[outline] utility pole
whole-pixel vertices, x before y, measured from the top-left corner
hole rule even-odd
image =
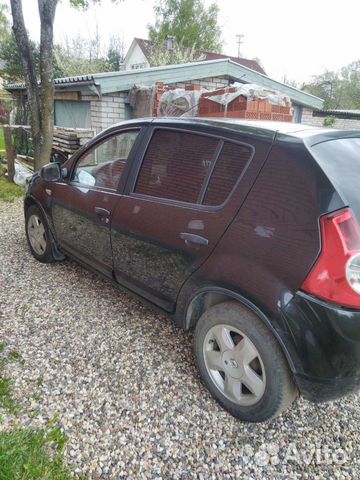
[[[238,47],[238,58],[240,58],[240,50],[241,44],[245,43],[244,42],[242,39],[244,38],[244,35],[242,34],[238,34],[236,35]]]

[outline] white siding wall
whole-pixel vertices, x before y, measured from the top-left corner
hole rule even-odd
[[[138,44],[136,44],[133,49],[128,58],[125,58],[125,68],[126,70],[130,70],[133,68],[132,65],[136,66],[137,65],[141,66],[139,65],[145,64],[142,68],[148,67],[150,66],[146,58]]]

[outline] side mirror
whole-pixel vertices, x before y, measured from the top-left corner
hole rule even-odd
[[[62,173],[61,164],[57,162],[53,162],[46,165],[41,168],[40,173],[40,177],[45,180],[50,182],[54,182],[59,181],[62,177]]]

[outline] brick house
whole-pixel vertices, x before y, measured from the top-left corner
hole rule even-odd
[[[132,118],[133,114],[128,99],[128,92],[136,85],[152,86],[157,82],[163,82],[170,86],[183,87],[187,84],[196,84],[208,89],[214,89],[228,86],[236,82],[257,84],[261,86],[276,90],[290,98],[295,110],[294,121],[301,122],[303,111],[310,112],[323,107],[323,100],[319,98],[290,86],[277,81],[258,71],[236,62],[229,58],[221,58],[191,63],[149,68],[140,68],[116,72],[98,73],[90,75],[55,79],[55,98],[54,113],[56,125],[65,127],[88,128],[98,132],[119,121]],[[6,85],[6,89],[17,99],[21,98],[26,102],[26,91],[24,83]]]

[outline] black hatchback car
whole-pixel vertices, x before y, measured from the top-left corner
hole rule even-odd
[[[97,136],[64,164],[51,163],[32,177],[25,200],[26,233],[32,254],[41,262],[51,262],[69,256],[109,278],[169,314],[184,329],[195,329],[194,351],[201,378],[217,401],[234,416],[247,421],[264,421],[277,415],[293,401],[298,393],[315,402],[334,399],[360,387],[360,132],[317,129],[295,124],[197,119],[167,119],[129,121],[113,126]]]

